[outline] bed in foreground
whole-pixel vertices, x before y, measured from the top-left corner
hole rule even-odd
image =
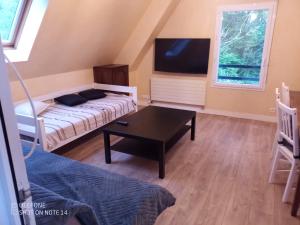
[[[28,176],[31,183],[31,189],[34,203],[45,203],[45,209],[35,208],[38,212],[50,210],[58,210],[59,217],[56,212],[46,216],[41,214],[36,216],[37,224],[50,225],[61,225],[65,224],[72,218],[76,217],[81,224],[86,225],[150,225],[154,224],[157,217],[167,208],[175,204],[175,197],[165,189],[159,186],[150,184],[106,171],[96,167],[91,166],[50,153],[42,151],[36,151],[26,162]]]

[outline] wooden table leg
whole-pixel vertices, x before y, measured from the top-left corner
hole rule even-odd
[[[194,140],[195,139],[195,135],[196,121],[196,116],[194,116],[191,121],[191,140]]]
[[[159,149],[159,154],[158,152],[159,156],[159,178],[162,179],[165,177],[165,143],[161,143]]]
[[[291,215],[295,217],[297,216],[298,208],[299,210],[300,200],[300,176],[299,176],[296,188],[296,191],[292,207],[291,214]]]
[[[107,164],[110,164],[111,162],[111,158],[110,143],[110,137],[109,133],[103,132],[104,138],[105,154],[105,159]]]

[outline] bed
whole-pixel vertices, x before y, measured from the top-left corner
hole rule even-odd
[[[111,85],[99,84],[95,84],[61,92],[57,92],[46,96],[41,96],[34,99],[41,101],[50,102],[51,106],[38,117],[38,129],[39,135],[38,148],[48,151],[53,151],[95,130],[100,128],[106,124],[129,113],[137,110],[137,92],[135,87],[130,87]],[[83,104],[71,107],[59,104],[53,101],[54,98],[65,94],[76,93],[80,91],[90,89],[90,88],[99,89],[110,92],[106,92],[107,96],[103,98],[89,101]],[[22,137],[23,146],[30,145],[33,140],[35,132],[34,125],[34,121],[33,117],[17,114],[18,128]],[[118,92],[117,94],[112,92]]]
[[[34,203],[44,203],[42,208],[34,207],[36,217],[37,225],[62,225],[69,224],[71,221],[85,225],[153,225],[160,214],[166,209],[175,204],[175,198],[169,191],[157,185],[147,183],[109,172],[93,166],[88,165],[63,157],[48,152],[37,150],[26,162],[27,172],[31,187],[32,198]],[[52,213],[45,214],[48,212],[58,212]],[[25,149],[25,154],[29,151]]]

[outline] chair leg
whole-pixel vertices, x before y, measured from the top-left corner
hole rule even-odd
[[[295,179],[297,172],[297,167],[295,161],[293,161],[291,170],[290,171],[286,185],[283,196],[282,201],[285,203],[289,201],[289,196],[292,190]]]
[[[275,153],[275,158],[273,160],[272,167],[269,179],[269,183],[273,183],[276,175],[276,173],[278,166],[281,154],[277,146],[276,155]]]

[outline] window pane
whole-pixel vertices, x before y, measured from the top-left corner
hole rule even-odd
[[[249,10],[237,11],[223,12],[222,23],[220,49],[218,75],[217,83],[243,84],[258,85],[260,80],[260,75],[266,28],[267,24],[268,10]]]
[[[14,32],[14,22],[16,17],[18,13],[19,4],[21,3],[21,0],[0,0],[0,22],[1,20],[0,27],[0,31],[1,37],[4,42],[10,42]]]

